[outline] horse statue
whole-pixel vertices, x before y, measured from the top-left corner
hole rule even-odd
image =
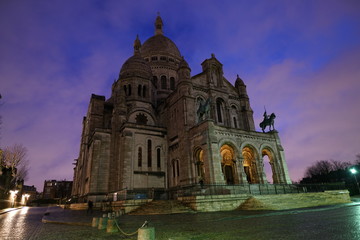
[[[263,132],[265,133],[265,131],[264,131],[268,125],[269,127],[269,131],[271,131],[271,126],[273,131],[274,129],[275,131],[274,124],[274,120],[276,117],[276,116],[273,112],[269,117],[266,113],[266,110],[264,113],[264,119],[259,125]]]
[[[198,120],[199,122],[203,120],[204,115],[206,116],[204,117],[209,117],[210,107],[211,100],[209,97],[203,105],[203,103],[201,100],[199,107],[197,111]]]

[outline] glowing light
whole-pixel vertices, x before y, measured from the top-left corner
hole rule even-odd
[[[22,197],[21,203],[24,205],[25,204],[26,204],[30,196],[29,194],[23,194]]]
[[[358,171],[354,168],[351,168],[350,171],[352,174],[356,174],[357,172]]]

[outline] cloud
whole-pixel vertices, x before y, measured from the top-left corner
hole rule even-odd
[[[342,161],[353,161],[358,152],[360,139],[358,133],[360,129],[358,122],[360,115],[360,110],[358,106],[360,99],[358,92],[360,88],[360,70],[357,65],[360,60],[360,46],[349,50],[336,58],[320,69],[313,71],[308,65],[312,63],[299,63],[292,60],[286,60],[282,63],[273,65],[263,71],[252,79],[254,84],[250,84],[253,107],[257,116],[255,116],[256,122],[261,122],[262,103],[270,103],[269,111],[275,111],[278,117],[275,122],[281,136],[292,179],[297,180],[303,177],[304,169],[318,160],[329,159],[334,159]]]
[[[0,89],[4,104],[0,110],[3,118],[1,146],[21,143],[28,148],[31,165],[29,184],[34,184],[41,190],[44,179],[72,179],[72,160],[78,156],[82,119],[86,112],[91,93],[110,96],[112,82],[117,77],[122,64],[133,52],[132,45],[137,33],[143,42],[154,33],[154,19],[159,10],[165,25],[165,35],[174,40],[195,74],[201,71],[201,62],[213,52],[224,65],[225,76],[234,83],[238,72],[247,85],[256,123],[260,123],[264,104],[269,111],[277,114],[276,124],[285,149],[291,176],[294,180],[301,178],[303,169],[314,161],[331,158],[348,162],[357,153],[359,138],[357,134],[359,128],[356,122],[360,115],[358,108],[359,72],[357,65],[359,61],[359,1],[328,1],[325,6],[322,1],[303,2],[299,1],[240,2],[196,1],[115,1],[54,1],[24,2],[20,5],[12,1],[6,1],[0,9],[0,28],[2,32],[0,39]]]

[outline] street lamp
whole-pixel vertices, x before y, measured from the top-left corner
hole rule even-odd
[[[355,168],[351,168],[350,171],[354,176],[355,178],[356,184],[360,195],[360,189],[357,179],[356,175],[357,171]]]
[[[10,198],[12,205],[12,207],[15,207],[16,199],[18,191],[18,190],[13,191],[15,190],[10,190]]]

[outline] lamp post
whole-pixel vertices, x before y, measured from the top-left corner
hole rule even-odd
[[[12,204],[13,209],[15,206],[17,196],[18,190],[13,191],[15,190],[10,190],[10,200]]]
[[[356,184],[360,195],[360,190],[359,183],[358,183],[356,175],[357,171],[355,168],[351,168],[350,171],[354,176],[355,178]]]

